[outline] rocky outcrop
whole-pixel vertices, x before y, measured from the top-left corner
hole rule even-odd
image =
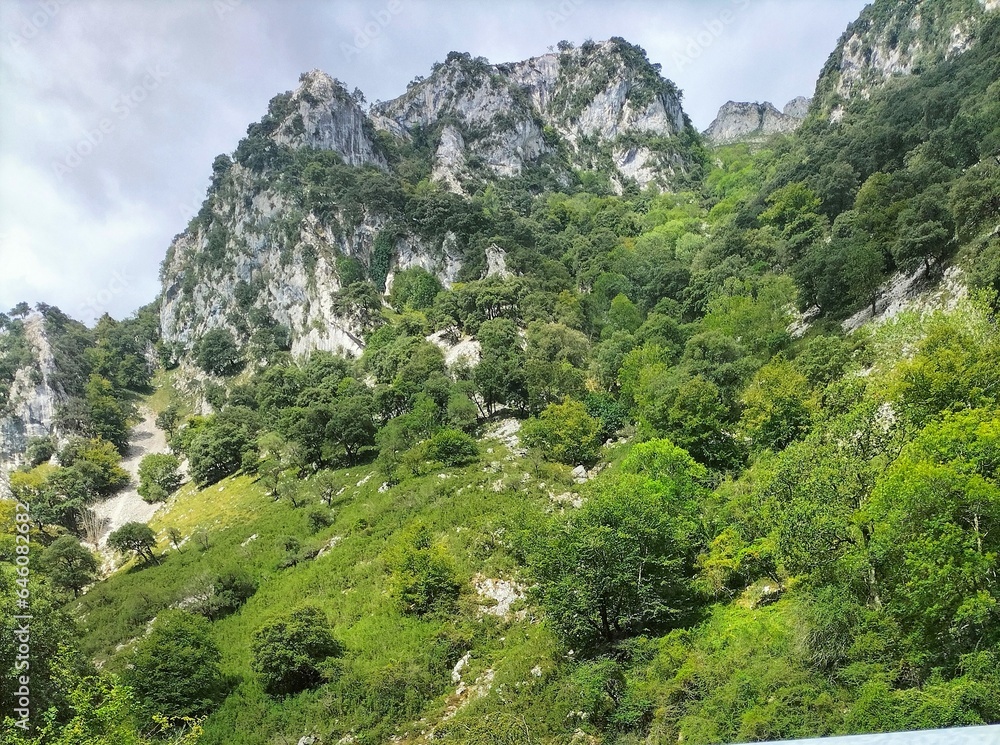
[[[734,143],[759,141],[775,134],[793,132],[800,126],[809,109],[810,99],[803,97],[798,97],[790,101],[781,112],[771,102],[728,102],[721,107],[716,118],[703,134],[711,142],[717,145]]]
[[[216,158],[209,197],[186,231],[175,239],[162,266],[161,333],[164,344],[179,359],[187,358],[209,329],[228,328],[241,346],[262,349],[288,348],[296,356],[315,350],[360,352],[366,321],[378,310],[376,299],[350,296],[347,285],[367,278],[387,293],[398,270],[419,266],[435,274],[446,287],[458,278],[466,245],[460,237],[424,222],[419,227],[400,206],[406,199],[388,153],[404,151],[430,165],[431,178],[452,192],[465,195],[485,182],[545,167],[557,181],[570,184],[574,171],[600,171],[619,192],[631,183],[667,188],[688,166],[690,125],[681,108],[679,93],[637,47],[616,38],[509,64],[496,65],[454,52],[427,79],[411,84],[403,96],[364,111],[360,94],[349,94],[339,82],[319,70],[304,74],[297,89],[275,97],[261,121],[251,126],[232,157]],[[501,253],[485,257],[489,277],[509,275]]]
[[[511,177],[547,159],[561,161],[552,167],[593,169],[602,149],[610,155],[617,173],[614,180],[619,185],[631,179],[643,186],[653,183],[668,189],[672,178],[687,165],[682,157],[666,156],[648,141],[657,138],[676,138],[688,126],[676,88],[660,76],[658,67],[650,64],[641,49],[619,39],[596,43],[592,42],[515,63],[491,65],[484,59],[453,53],[424,80],[417,80],[401,97],[375,106],[371,114],[374,126],[407,140],[417,131],[438,130],[433,177],[454,190],[471,177]]]
[[[4,413],[0,413],[0,472],[9,471],[18,465],[29,439],[55,434],[55,415],[57,406],[66,400],[65,392],[54,382],[56,364],[45,329],[45,321],[41,314],[35,313],[24,318],[24,333],[32,351],[32,361],[16,371],[13,378],[9,399]]]
[[[180,355],[191,351],[198,340],[211,328],[229,328],[239,340],[247,335],[241,321],[252,314],[265,315],[290,333],[290,352],[300,356],[314,350],[340,351],[354,355],[363,349],[361,320],[343,312],[335,300],[343,285],[337,257],[353,258],[364,264],[370,264],[376,238],[385,227],[385,218],[374,212],[364,215],[354,228],[338,232],[312,214],[301,215],[286,231],[287,217],[296,210],[272,190],[255,193],[257,180],[238,165],[233,166],[234,183],[238,184],[231,198],[221,199],[215,209],[232,217],[226,220],[225,264],[200,274],[193,286],[185,283],[186,274],[194,271],[212,236],[204,227],[176,238],[163,269],[164,283],[160,312],[162,339]],[[395,239],[393,269],[422,266],[450,285],[459,267],[447,239],[440,246],[429,246],[408,235]],[[392,271],[386,285],[391,288]]]
[[[371,165],[386,168],[386,160],[374,143],[372,126],[365,113],[339,82],[320,70],[314,70],[300,77],[300,85],[291,95],[288,105],[289,111],[272,136],[276,142],[295,148],[307,147],[337,152],[349,165]]]
[[[1000,8],[1000,0],[919,0],[903,3],[892,0],[877,0],[863,10],[858,19],[849,25],[821,73],[816,90],[820,110],[833,121],[840,121],[848,103],[856,97],[867,99],[873,91],[895,77],[906,76],[937,63],[960,55],[975,43],[976,33],[985,14]]]

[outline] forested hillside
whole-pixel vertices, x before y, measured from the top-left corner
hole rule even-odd
[[[625,66],[582,75],[588,52],[560,44],[567,100],[513,103],[556,119],[538,126],[551,150],[507,173],[490,173],[471,148],[455,182],[435,176],[447,127],[462,129],[453,110],[426,128],[413,111],[425,85],[458,85],[455,108],[473,83],[506,97],[521,71],[456,54],[399,100],[371,109],[407,130],[376,129],[330,80],[311,73],[297,92],[279,96],[231,156],[220,156],[205,205],[167,255],[160,307],[89,329],[41,307],[63,379],[57,442],[33,442],[1,508],[2,639],[13,639],[17,601],[31,592],[33,732],[7,727],[10,743],[419,743],[720,743],[1000,722],[1000,329],[1000,16],[969,15],[967,47],[839,102],[837,118],[818,102],[798,132],[710,150],[685,122],[669,136],[569,143],[566,138],[607,76],[623,75],[641,108],[677,95],[636,46],[609,41]],[[114,489],[136,402],[155,408],[173,453],[144,460],[139,494],[162,506],[148,526],[133,522],[112,534],[102,557],[114,571],[104,577],[87,539],[86,506]],[[662,178],[639,185],[608,165],[616,146],[652,147]],[[295,138],[335,138],[304,97],[317,86],[329,94],[333,121],[356,128],[353,154]],[[0,319],[0,372],[30,365],[20,309]],[[14,653],[2,660],[4,713],[15,709]],[[889,292],[903,284],[922,294],[887,310]],[[31,545],[30,580],[18,567]]]

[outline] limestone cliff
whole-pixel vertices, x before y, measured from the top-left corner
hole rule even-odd
[[[568,186],[584,171],[604,180],[610,192],[651,185],[669,190],[697,164],[690,152],[697,138],[681,108],[679,93],[637,47],[617,38],[603,43],[589,42],[521,62],[497,65],[454,52],[427,77],[411,84],[404,95],[364,111],[362,97],[319,70],[302,75],[297,89],[275,97],[262,121],[252,124],[232,156],[217,157],[208,196],[198,215],[173,242],[162,265],[161,328],[163,342],[177,359],[188,358],[208,329],[227,328],[253,359],[264,359],[278,348],[302,355],[314,349],[360,352],[365,327],[381,301],[370,292],[388,292],[397,271],[417,265],[437,275],[446,287],[460,275],[472,280],[495,270],[488,241],[475,231],[482,212],[463,197],[498,179],[530,175]]]
[[[401,97],[376,105],[371,113],[375,126],[403,139],[412,139],[415,133],[434,130],[438,145],[434,160],[434,177],[458,192],[463,183],[498,176],[515,176],[534,166],[544,166],[564,178],[570,169],[589,170],[607,168],[617,189],[629,181],[666,188],[689,166],[679,140],[689,128],[675,85],[660,76],[659,66],[650,64],[643,51],[619,38],[603,42],[588,42],[576,48],[566,43],[556,52],[514,63],[490,65],[486,60],[452,52],[426,79],[418,78]]]
[[[0,347],[6,349],[16,343],[21,349],[21,361],[9,380],[4,381],[8,386],[0,406],[0,471],[6,471],[16,466],[30,438],[46,436],[54,433],[56,407],[66,399],[65,393],[54,379],[56,375],[56,362],[46,333],[44,319],[40,313],[32,313],[22,320],[12,321],[12,327],[0,331]]]
[[[703,134],[712,143],[718,145],[739,142],[751,142],[763,140],[774,134],[794,132],[801,124],[809,108],[810,100],[801,96],[789,102],[781,112],[771,102],[728,102],[721,107],[716,118]]]

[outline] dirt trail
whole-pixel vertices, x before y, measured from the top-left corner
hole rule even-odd
[[[140,411],[143,420],[134,427],[131,434],[129,451],[120,464],[131,476],[131,480],[127,487],[113,497],[93,505],[93,509],[102,526],[99,535],[98,545],[103,548],[109,534],[126,523],[136,521],[145,523],[149,521],[161,504],[147,504],[138,494],[138,468],[142,458],[149,454],[169,452],[164,432],[155,425],[155,412],[143,406]]]

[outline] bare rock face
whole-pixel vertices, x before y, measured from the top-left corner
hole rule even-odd
[[[301,76],[299,88],[293,92],[289,101],[290,112],[272,136],[275,141],[295,148],[306,147],[337,152],[349,165],[374,165],[381,168],[386,168],[385,158],[376,148],[373,138],[373,129],[366,115],[338,81],[321,71],[314,70]]]
[[[25,334],[33,353],[33,360],[15,372],[9,400],[5,411],[0,413],[0,472],[5,472],[17,467],[29,439],[55,434],[55,415],[57,406],[66,400],[65,394],[54,380],[56,365],[46,332],[44,319],[41,314],[34,313],[24,318]]]
[[[763,140],[774,134],[794,132],[801,124],[809,108],[810,99],[799,97],[789,102],[781,112],[771,102],[728,102],[721,107],[716,118],[704,133],[705,137],[716,145]]]
[[[781,112],[786,116],[801,119],[805,119],[808,113],[812,99],[804,96],[798,96],[787,103]]]
[[[371,278],[377,291],[388,292],[398,271],[418,266],[436,275],[446,287],[457,279],[467,247],[455,233],[415,229],[388,194],[398,187],[386,152],[413,142],[430,161],[431,178],[456,195],[472,193],[468,187],[540,167],[558,182],[570,183],[574,171],[599,171],[618,192],[632,184],[666,189],[688,168],[690,125],[680,106],[680,94],[637,47],[615,38],[500,66],[454,52],[425,79],[411,84],[403,96],[364,111],[362,95],[348,93],[338,81],[319,70],[303,74],[297,89],[275,97],[261,121],[252,125],[232,157],[220,156],[213,165],[212,188],[199,214],[173,242],[162,265],[161,332],[164,343],[177,359],[188,359],[207,330],[225,328],[260,361],[278,347],[300,356],[315,350],[361,352],[366,321],[378,310],[378,298],[353,296],[349,285]],[[500,255],[487,256],[488,274],[504,277],[509,273]]]
[[[377,105],[371,113],[374,126],[406,139],[418,128],[432,128],[442,120],[449,122],[440,133],[433,177],[452,188],[469,175],[468,166],[474,162],[485,176],[513,176],[546,158],[561,152],[568,155],[568,167],[593,168],[592,143],[611,146],[619,183],[632,178],[642,187],[654,182],[665,188],[677,171],[684,169],[683,158],[668,158],[630,140],[654,137],[673,138],[682,133],[687,125],[676,87],[660,77],[658,68],[649,64],[641,50],[617,39],[563,50],[515,63],[490,65],[486,60],[453,53],[425,80],[418,80],[399,98]]]

